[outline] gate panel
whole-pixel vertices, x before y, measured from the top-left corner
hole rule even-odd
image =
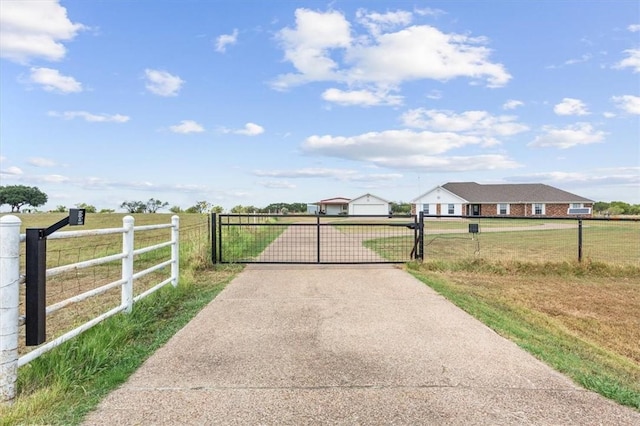
[[[416,258],[416,243],[418,239],[418,222],[416,216],[337,216],[315,215],[218,215],[216,236],[218,243],[216,260],[221,263],[258,263],[319,264],[404,263]]]

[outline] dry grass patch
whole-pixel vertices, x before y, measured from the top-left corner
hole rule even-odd
[[[602,264],[540,263],[493,263],[482,261],[453,263],[428,263],[408,266],[412,273],[457,305],[495,330],[588,389],[596,391],[622,404],[640,409],[640,289],[640,269],[635,267],[621,267]]]
[[[508,276],[467,272],[441,272],[442,277],[482,299],[498,301],[515,309],[525,309],[543,314],[547,321],[575,336],[593,343],[623,356],[640,365],[640,285],[640,277],[574,277],[536,275],[530,276]]]

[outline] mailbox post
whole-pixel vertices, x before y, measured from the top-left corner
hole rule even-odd
[[[86,209],[70,209],[69,216],[59,221],[47,228],[27,228],[26,233],[26,332],[26,346],[36,346],[42,344],[46,339],[46,246],[47,236],[67,225],[74,226],[84,225]]]

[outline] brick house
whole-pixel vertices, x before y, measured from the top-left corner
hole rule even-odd
[[[473,182],[450,182],[434,188],[418,197],[411,202],[413,215],[422,210],[427,215],[478,216],[516,216],[521,217],[532,216],[569,217],[579,215],[585,217],[591,217],[594,201],[545,184],[480,184]]]

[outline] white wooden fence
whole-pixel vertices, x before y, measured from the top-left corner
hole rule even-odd
[[[117,254],[48,269],[45,276],[50,277],[67,271],[85,268],[119,260],[123,263],[121,279],[46,307],[46,316],[69,305],[104,293],[114,288],[121,287],[121,302],[119,306],[110,310],[21,356],[18,353],[18,342],[19,328],[26,320],[19,314],[20,285],[25,284],[25,276],[20,274],[20,244],[26,240],[25,234],[20,234],[21,221],[17,216],[7,215],[0,218],[0,403],[11,403],[15,397],[17,374],[19,368],[48,351],[73,338],[109,317],[121,312],[131,312],[134,303],[170,283],[175,287],[178,283],[179,271],[179,216],[172,216],[170,224],[134,226],[134,217],[128,216],[123,217],[123,228],[115,228],[52,233],[47,239],[59,239],[112,234],[123,234],[122,252]],[[134,250],[134,234],[138,232],[171,227],[171,237],[169,241]],[[171,258],[134,274],[134,260],[137,255],[166,247],[171,246]],[[134,280],[170,265],[170,277],[134,297]]]

